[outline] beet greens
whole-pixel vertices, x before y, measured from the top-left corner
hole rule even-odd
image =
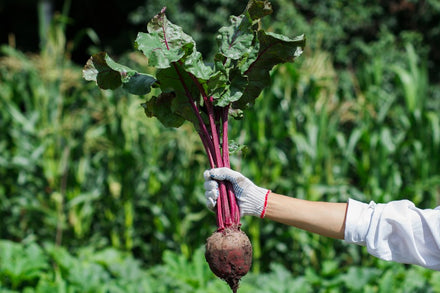
[[[277,64],[291,62],[302,53],[306,41],[302,35],[292,39],[260,29],[260,18],[272,13],[271,3],[267,1],[250,0],[244,12],[238,16],[231,16],[230,25],[219,29],[217,37],[218,51],[211,66],[204,62],[201,54],[197,51],[195,41],[179,27],[168,20],[163,9],[147,25],[147,33],[139,33],[134,45],[147,57],[149,66],[156,68],[156,76],[141,73],[115,62],[104,52],[97,53],[90,58],[84,68],[83,75],[86,80],[95,81],[101,89],[115,89],[121,86],[130,93],[136,95],[145,95],[150,93],[152,87],[160,89],[160,95],[148,97],[142,105],[148,117],[155,117],[166,127],[179,127],[186,121],[191,122],[198,133],[208,156],[210,167],[230,167],[228,139],[228,117],[242,117],[244,109],[251,105],[260,94],[270,83],[270,70]],[[240,225],[240,211],[230,184],[219,182],[219,195],[216,214],[218,231],[230,228],[238,229]]]

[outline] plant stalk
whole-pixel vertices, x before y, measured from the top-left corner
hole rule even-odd
[[[223,130],[222,137],[222,144],[223,160],[224,166],[230,168],[229,152],[228,137],[228,127],[229,109],[229,105],[222,109],[222,132]],[[240,211],[233,192],[233,187],[231,183],[227,181],[226,185],[227,195],[229,202],[230,210],[232,221],[234,225],[239,226],[240,224]]]
[[[217,112],[214,108],[212,97],[208,97],[203,87],[195,76],[189,73],[189,75],[199,90],[207,109],[211,133],[210,138],[208,130],[201,117],[196,104],[191,96],[187,87],[176,65],[174,66],[184,87],[193,109],[198,119],[200,128],[199,134],[208,156],[211,168],[216,167],[230,167],[228,139],[228,118],[229,106],[221,108]],[[219,196],[217,200],[217,222],[218,230],[220,231],[227,227],[240,225],[240,215],[238,206],[235,199],[232,185],[223,181],[219,181]],[[220,136],[222,139],[222,143],[220,146]]]

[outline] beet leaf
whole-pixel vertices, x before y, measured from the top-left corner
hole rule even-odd
[[[151,75],[140,73],[128,67],[119,64],[114,61],[103,51],[92,56],[84,67],[83,72],[84,78],[89,81],[95,81],[101,89],[109,89],[114,90],[122,85],[129,93],[136,95],[142,95],[150,93],[152,87],[157,85],[157,80]]]

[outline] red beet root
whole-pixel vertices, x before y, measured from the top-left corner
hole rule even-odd
[[[237,292],[239,282],[242,277],[248,273],[252,263],[252,246],[250,241],[246,234],[237,228],[230,227],[218,232],[213,233],[207,240],[206,245],[205,257],[208,263],[210,268],[214,274],[228,283],[234,293]]]

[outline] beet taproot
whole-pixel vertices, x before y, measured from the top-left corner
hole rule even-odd
[[[252,262],[252,245],[247,235],[238,228],[232,227],[220,231],[214,232],[207,240],[205,248],[205,257],[212,272],[220,278],[226,281],[234,293],[237,292],[240,279],[250,270]]]

